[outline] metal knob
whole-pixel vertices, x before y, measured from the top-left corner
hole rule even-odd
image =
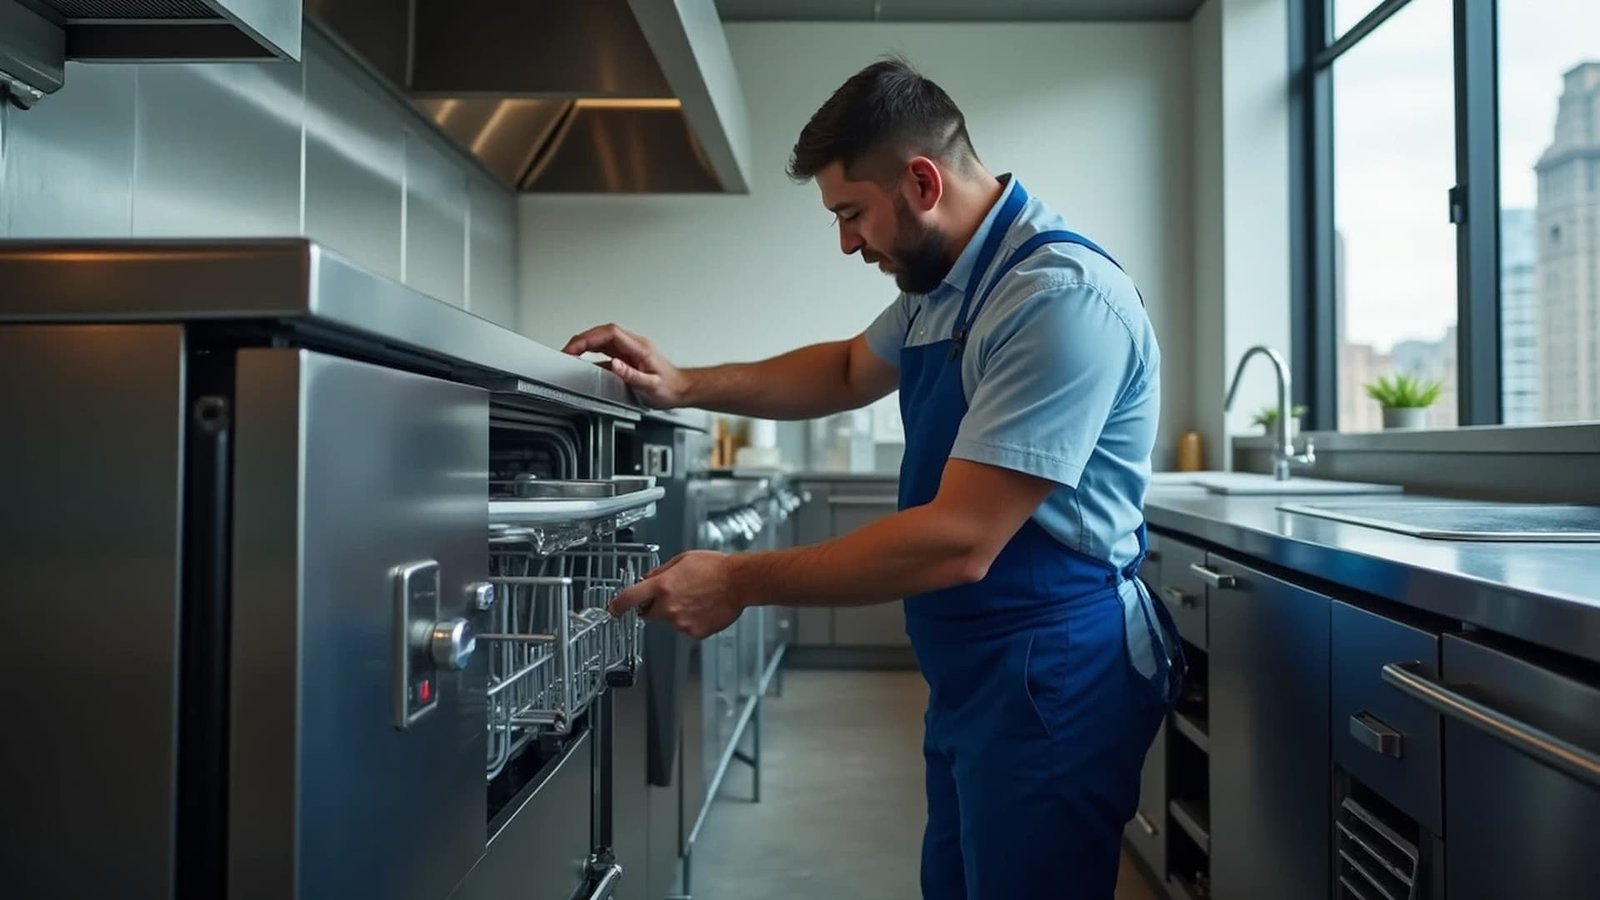
[[[492,583],[484,582],[477,582],[468,586],[472,598],[473,608],[479,611],[486,611],[492,608],[496,598],[495,587]]]
[[[712,549],[719,549],[725,545],[727,537],[723,530],[715,521],[707,520],[702,525],[702,546]]]
[[[436,664],[445,670],[464,670],[475,650],[476,634],[470,622],[462,617],[437,621],[432,627],[430,642],[432,656]]]

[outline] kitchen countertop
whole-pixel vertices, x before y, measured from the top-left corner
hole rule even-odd
[[[898,472],[862,472],[811,470],[803,470],[790,473],[789,478],[793,481],[828,482],[881,482],[898,483]]]
[[[675,427],[707,432],[711,431],[710,422],[710,414],[700,410],[687,409],[665,410],[646,408],[641,415],[645,420],[658,422]]]
[[[1427,539],[1278,510],[1278,504],[1299,497],[1218,495],[1194,486],[1152,486],[1146,497],[1146,518],[1153,529],[1191,536],[1316,578],[1600,663],[1600,545],[1585,543],[1464,541]]]
[[[1153,485],[1146,496],[1146,516],[1152,528],[1189,536],[1334,584],[1600,663],[1600,544],[1575,542],[1517,542],[1434,540],[1278,510],[1278,504],[1304,497],[1220,495],[1195,486]],[[898,476],[890,472],[811,471],[791,472],[791,480],[819,482],[894,482]],[[1429,499],[1408,493],[1406,499]]]
[[[635,394],[614,374],[383,276],[365,270],[316,243],[302,238],[215,240],[109,240],[87,241],[9,240],[0,243],[0,322],[126,323],[199,322],[276,326],[359,348],[365,353],[401,358],[498,392],[548,399],[628,419],[639,419],[642,411]]]

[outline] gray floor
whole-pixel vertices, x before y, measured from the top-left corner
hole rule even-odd
[[[693,862],[694,900],[816,900],[919,900],[917,869],[924,805],[920,740],[926,687],[915,672],[795,671],[784,675],[783,695],[766,701],[763,740],[764,766],[761,803],[752,803],[749,770],[737,764],[730,770],[719,800],[702,829]],[[1117,900],[1155,900],[1150,891],[1125,858]]]

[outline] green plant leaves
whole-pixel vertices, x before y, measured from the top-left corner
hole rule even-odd
[[[1384,376],[1364,386],[1367,394],[1383,406],[1389,408],[1426,408],[1436,402],[1442,391],[1442,380],[1425,380],[1417,376],[1405,374],[1398,374],[1393,376]]]

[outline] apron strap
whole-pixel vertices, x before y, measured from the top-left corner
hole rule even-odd
[[[1031,237],[1014,251],[1001,266],[980,296],[969,318],[967,314],[967,305],[964,301],[953,337],[957,348],[962,344],[971,324],[979,315],[983,306],[1004,275],[1009,272],[1040,247],[1047,244],[1064,243],[1082,246],[1103,257],[1121,270],[1122,266],[1102,248],[1086,237],[1075,232],[1063,230],[1041,232]],[[1143,306],[1144,300],[1136,285],[1136,291]]]
[[[1019,217],[1029,198],[1021,183],[1013,178],[1012,187],[989,230],[971,271],[958,314],[953,337],[957,348],[964,340],[967,329],[976,313],[969,317],[968,311],[977,290],[994,259],[1004,238]]]
[[[1148,553],[1148,540],[1146,523],[1142,520],[1135,532],[1138,544],[1138,552],[1135,558],[1126,565],[1120,574],[1124,580],[1132,580],[1137,578]]]

